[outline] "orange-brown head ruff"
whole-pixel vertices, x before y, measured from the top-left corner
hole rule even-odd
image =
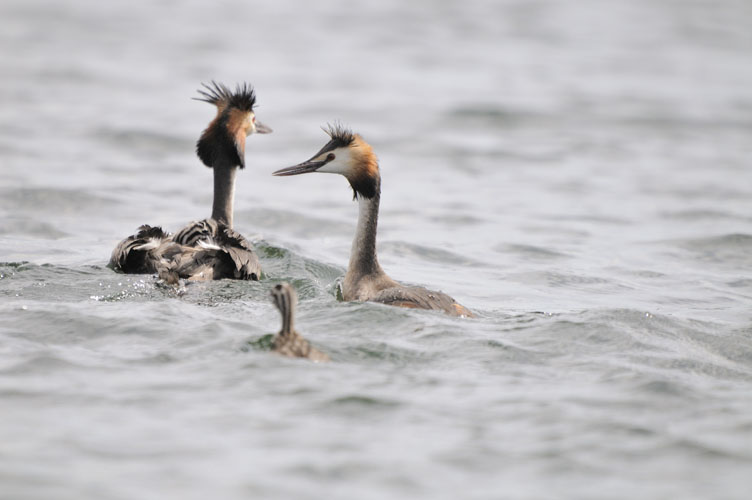
[[[345,175],[353,190],[353,196],[355,200],[360,195],[366,198],[372,198],[380,193],[380,174],[378,164],[378,160],[372,148],[360,135],[356,134],[353,141],[350,146],[350,161],[351,167]]]
[[[217,108],[217,115],[203,132],[197,144],[196,151],[199,157],[206,166],[212,168],[216,165],[244,167],[245,138],[252,132],[267,133],[272,131],[267,127],[255,122],[254,107],[257,99],[251,85],[245,83],[237,85],[234,93],[223,84],[212,81],[210,85],[202,84],[205,88],[198,90],[200,96],[193,99],[214,104]]]

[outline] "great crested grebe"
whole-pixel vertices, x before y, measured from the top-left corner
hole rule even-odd
[[[285,282],[273,287],[271,291],[273,301],[281,313],[282,319],[282,328],[272,341],[272,350],[284,356],[306,358],[318,362],[330,361],[329,356],[313,347],[294,328],[294,311],[297,301],[297,297],[294,288],[289,284]]]
[[[233,93],[223,84],[212,81],[210,85],[202,84],[205,90],[199,90],[200,97],[194,98],[217,106],[217,114],[197,141],[196,152],[205,166],[213,169],[214,191],[212,214],[210,218],[193,222],[171,236],[159,227],[141,226],[138,233],[127,238],[116,246],[110,260],[110,268],[126,273],[158,273],[172,282],[184,277],[193,280],[207,280],[227,278],[258,280],[261,272],[259,261],[250,244],[241,234],[232,229],[236,170],[245,166],[244,158],[246,137],[254,133],[271,133],[271,129],[256,120],[254,110],[256,98],[253,88],[247,84],[238,85]]]
[[[371,147],[362,137],[339,125],[331,126],[325,129],[331,140],[310,159],[297,165],[274,172],[275,176],[288,176],[314,172],[334,173],[343,175],[349,182],[360,207],[356,233],[353,241],[350,259],[342,288],[343,298],[347,301],[372,301],[402,307],[441,310],[452,315],[466,317],[473,316],[469,310],[444,293],[431,291],[421,287],[402,285],[387,276],[379,264],[376,253],[376,239],[381,181],[377,158]]]

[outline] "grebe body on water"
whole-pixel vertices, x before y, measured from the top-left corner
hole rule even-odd
[[[297,296],[293,287],[286,282],[277,285],[272,288],[271,293],[273,301],[281,313],[282,319],[282,326],[280,332],[272,339],[272,350],[277,353],[285,356],[306,358],[318,362],[323,362],[331,360],[328,355],[311,346],[309,342],[299,333],[294,329],[294,313],[297,302]]]
[[[330,135],[330,141],[310,159],[297,165],[274,172],[276,176],[289,176],[315,172],[334,173],[342,175],[349,181],[359,205],[359,215],[349,263],[342,287],[343,297],[345,301],[372,301],[402,307],[442,310],[451,315],[469,317],[473,313],[446,294],[415,286],[404,286],[390,278],[383,270],[378,262],[376,250],[376,237],[381,188],[381,180],[377,158],[371,147],[360,135],[355,134],[339,125],[324,130]]]
[[[262,269],[250,243],[239,233],[233,229],[233,211],[236,171],[245,167],[245,138],[254,133],[270,133],[271,129],[256,120],[254,109],[256,98],[253,88],[248,84],[238,85],[234,92],[222,84],[213,82],[199,91],[200,97],[194,99],[216,105],[217,115],[204,131],[197,143],[196,151],[203,164],[213,169],[214,193],[211,218],[192,222],[171,236],[159,227],[141,226],[137,233],[120,242],[113,251],[109,264],[113,269],[126,273],[158,273],[169,281],[185,278],[193,280],[209,280],[226,278],[258,280]]]

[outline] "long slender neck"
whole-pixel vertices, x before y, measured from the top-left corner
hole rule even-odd
[[[365,275],[380,274],[384,273],[377,260],[376,247],[376,238],[379,206],[380,200],[380,189],[378,189],[372,198],[367,198],[362,195],[358,197],[359,213],[357,227],[352,246],[347,275],[353,278],[358,278]]]
[[[214,175],[214,194],[212,214],[212,218],[227,225],[232,228],[233,220],[233,207],[234,201],[236,166],[231,166],[215,165],[213,169]]]
[[[280,333],[279,331],[280,336],[285,337],[289,336],[293,333],[294,329],[293,314],[294,316],[294,304],[290,301],[286,301],[283,307],[280,307],[280,311],[282,316],[282,327]]]

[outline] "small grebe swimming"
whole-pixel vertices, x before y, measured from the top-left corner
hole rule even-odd
[[[270,133],[272,129],[256,121],[254,109],[256,98],[253,88],[247,84],[238,85],[233,93],[225,85],[211,81],[211,85],[202,84],[206,90],[199,90],[200,97],[194,98],[217,106],[217,114],[201,135],[196,148],[197,155],[206,166],[213,169],[214,185],[214,198],[211,218],[193,222],[171,236],[159,227],[141,226],[138,233],[127,238],[117,245],[111,256],[110,268],[127,273],[156,273],[171,282],[181,278],[196,280],[207,280],[227,278],[258,280],[261,272],[259,261],[250,244],[241,234],[232,229],[236,170],[245,166],[244,154],[246,137],[254,133]]]
[[[281,313],[282,319],[282,328],[272,341],[272,350],[284,356],[306,358],[318,362],[330,361],[329,356],[313,347],[294,328],[294,311],[297,301],[297,297],[294,288],[286,282],[277,285],[272,288],[271,293],[273,301]]]
[[[314,172],[337,173],[347,178],[359,203],[359,213],[356,233],[353,242],[349,264],[342,287],[343,297],[345,301],[371,301],[403,307],[442,310],[452,315],[466,317],[473,316],[469,310],[444,293],[431,291],[421,287],[410,287],[402,285],[387,276],[379,264],[376,253],[376,238],[381,182],[377,158],[370,145],[360,136],[338,125],[328,127],[329,142],[310,159],[297,165],[274,172],[276,176],[288,176]]]

